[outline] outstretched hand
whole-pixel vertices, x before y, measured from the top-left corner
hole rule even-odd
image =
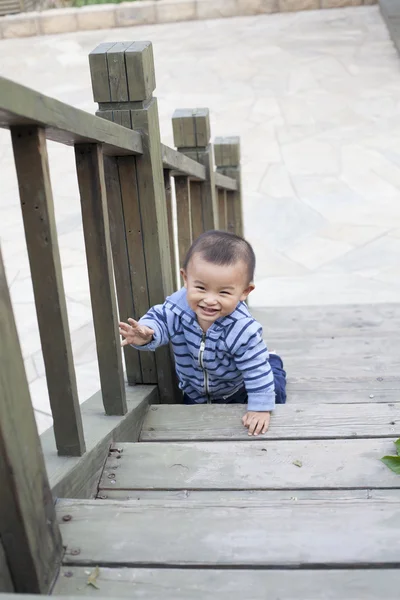
[[[263,412],[249,411],[243,416],[242,421],[243,425],[248,429],[248,434],[257,436],[257,435],[266,433],[269,427],[270,422],[271,414],[270,412]]]
[[[131,318],[129,318],[128,323],[120,322],[119,325],[119,331],[120,335],[124,338],[120,346],[124,346],[132,344],[138,346],[147,345],[152,339],[154,334],[154,330],[144,325],[140,325],[138,322]]]

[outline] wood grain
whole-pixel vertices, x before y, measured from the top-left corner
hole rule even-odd
[[[78,143],[101,143],[105,154],[109,155],[142,154],[142,141],[140,133],[129,130],[116,124],[99,118],[95,116],[13,82],[0,77],[0,127],[5,128],[20,125],[30,125],[41,126],[46,128],[46,138],[68,145],[74,145]]]
[[[384,505],[368,500],[359,500],[333,503],[298,501],[290,505],[277,502],[274,506],[237,508],[229,507],[197,507],[193,510],[186,508],[140,507],[135,502],[94,501],[60,501],[56,506],[66,550],[63,565],[82,566],[92,564],[122,567],[155,566],[248,567],[326,567],[399,566],[400,540],[396,525],[400,518],[400,504],[390,503]],[[62,516],[67,513],[73,518],[64,524]],[[77,547],[81,550],[78,555],[71,555],[71,550]]]
[[[192,243],[192,218],[191,209],[190,186],[189,179],[186,177],[179,177],[175,177],[175,186],[176,202],[177,218],[178,240],[179,264],[183,266],[185,257]]]
[[[224,442],[157,442],[124,446],[123,457],[117,462],[111,459],[107,462],[100,484],[101,489],[273,489],[395,488],[400,486],[399,477],[392,472],[380,461],[381,457],[394,451],[393,438],[379,439],[274,441],[265,436],[254,441]],[[302,467],[294,465],[295,460],[302,462]]]
[[[267,435],[268,439],[326,439],[384,437],[400,436],[400,403],[368,403],[362,406],[355,404],[324,404],[316,403],[277,405],[273,414],[269,431]],[[245,406],[235,405],[204,405],[195,406],[178,405],[171,407],[153,406],[145,420],[140,437],[141,441],[230,440],[245,440],[249,437],[240,420],[247,410]]]
[[[369,570],[313,570],[291,571],[272,570],[180,569],[127,569],[102,567],[98,580],[100,593],[113,598],[129,598],[147,600],[196,600],[204,598],[218,598],[218,600],[242,600],[247,597],[256,600],[265,600],[267,591],[269,600],[336,600],[340,598],[353,598],[359,600],[376,600],[381,597],[390,600],[397,600],[400,583],[400,571],[395,569]],[[87,579],[86,567],[63,567],[54,592],[63,596],[77,592],[93,596],[86,583]],[[73,577],[64,575],[71,572]]]
[[[14,592],[14,588],[7,562],[7,561],[3,546],[0,537],[0,593],[10,592]]]
[[[161,145],[162,159],[164,168],[172,170],[175,174],[188,176],[192,179],[200,181],[205,181],[205,167],[176,150],[162,144]]]
[[[239,235],[243,236],[243,213],[242,200],[241,177],[240,154],[240,137],[229,137],[221,138],[215,138],[214,147],[216,170],[216,179],[222,176],[233,180],[236,184],[235,188],[231,187],[225,189],[234,190],[228,194],[227,199],[228,204],[227,209],[229,226],[228,230]]]
[[[193,241],[199,237],[204,231],[203,211],[202,204],[202,183],[195,181],[191,181],[190,184],[191,211],[192,225],[192,237]]]
[[[80,144],[75,147],[76,164],[82,212],[84,234],[96,343],[101,385],[105,412],[110,415],[121,415],[127,412],[117,311],[114,285],[107,201],[105,188],[103,155],[99,146],[95,144]]]
[[[37,315],[48,389],[58,453],[63,456],[81,456],[85,451],[85,446],[72,350],[57,233],[47,151],[46,138],[44,129],[29,126],[25,127],[12,128],[12,140],[22,212],[35,300],[35,307]]]
[[[227,195],[225,189],[217,189],[218,199],[219,221],[219,229],[223,231],[227,231],[228,216],[227,213]]]
[[[59,529],[56,521],[54,507],[40,444],[13,313],[1,253],[0,251],[0,386],[1,393],[0,410],[0,488],[1,492],[0,537],[16,592],[48,593],[56,575],[63,551]]]
[[[222,189],[222,190],[233,191],[237,190],[237,183],[235,179],[228,177],[217,171],[216,173],[215,171],[215,183],[216,187]]]

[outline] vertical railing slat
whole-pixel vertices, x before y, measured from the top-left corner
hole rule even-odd
[[[85,451],[85,446],[71,344],[56,227],[46,142],[45,130],[34,126],[12,127],[12,141],[18,180],[20,197],[38,321],[50,401],[54,422],[54,431],[58,453],[67,456],[81,456]]]
[[[0,436],[0,537],[16,592],[45,594],[49,592],[60,565],[63,552],[62,543],[38,434],[8,289],[2,257],[0,252]]]
[[[88,269],[91,299],[102,394],[105,411],[109,415],[124,415],[127,410],[120,341],[114,285],[108,215],[105,186],[103,154],[99,145],[87,143],[75,145],[76,164],[82,211],[83,226]]]
[[[132,290],[132,285],[127,245],[123,207],[118,165],[118,159],[114,157],[104,156],[104,164],[110,231],[113,262],[120,320],[125,321],[135,314],[134,300]],[[129,386],[138,383],[143,383],[141,370],[140,353],[125,345],[124,352],[127,379]]]
[[[184,176],[175,176],[175,186],[177,209],[178,235],[179,263],[182,266],[186,254],[192,242],[192,223],[191,208],[190,187],[189,178]]]
[[[227,231],[227,197],[226,190],[219,188],[218,191],[218,198],[219,220],[219,229],[223,231]]]
[[[174,217],[173,219],[173,205],[171,173],[170,169],[164,169],[164,186],[165,190],[169,237],[170,245],[170,256],[172,272],[173,286],[174,290],[176,289],[178,284],[177,277],[176,254],[175,247]]]

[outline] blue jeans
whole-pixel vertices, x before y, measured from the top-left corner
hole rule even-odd
[[[271,366],[274,377],[275,391],[275,400],[277,404],[282,404],[286,403],[286,373],[283,367],[282,359],[276,354],[271,354],[269,357],[269,362]],[[246,404],[248,400],[248,396],[244,385],[239,390],[226,399],[212,399],[212,403],[217,404],[235,403],[242,404]],[[187,405],[193,405],[198,404],[186,394],[184,394],[183,402]]]

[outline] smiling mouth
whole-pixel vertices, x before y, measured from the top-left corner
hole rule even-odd
[[[217,309],[212,308],[208,308],[201,306],[200,305],[200,309],[207,315],[212,316],[219,312]]]

